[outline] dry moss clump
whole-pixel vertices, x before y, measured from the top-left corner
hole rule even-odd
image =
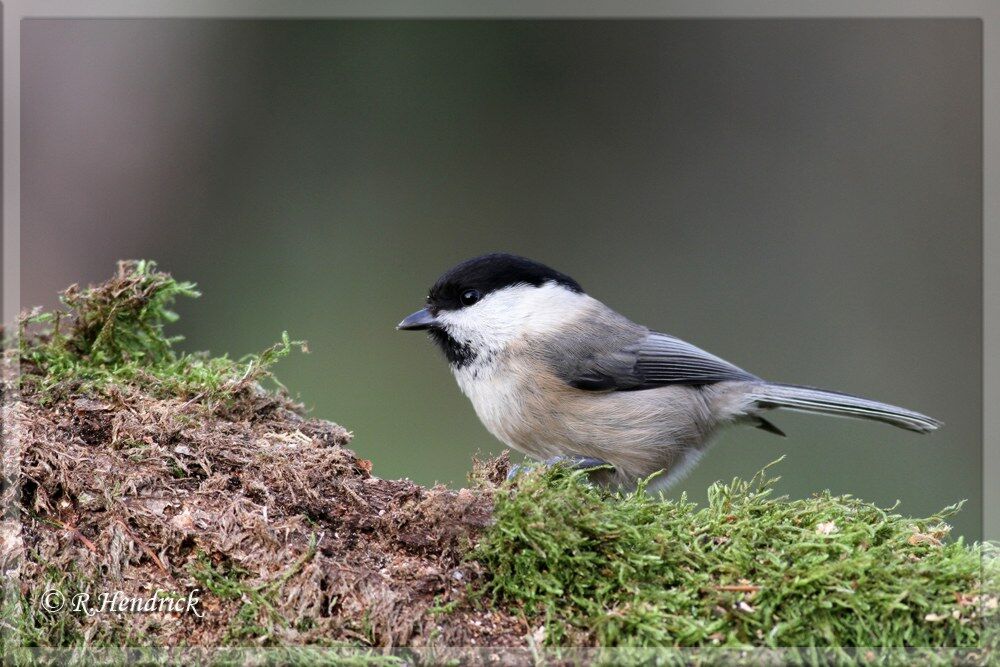
[[[36,309],[22,317],[19,323],[18,356],[21,374],[18,387],[22,397],[41,404],[114,391],[140,392],[154,398],[184,398],[203,405],[218,415],[239,419],[259,413],[258,399],[273,401],[278,397],[266,395],[265,386],[284,390],[268,369],[295,347],[306,350],[304,341],[291,341],[285,332],[280,342],[258,354],[231,361],[226,355],[213,357],[205,353],[179,353],[173,346],[184,337],[167,335],[163,328],[178,318],[169,308],[177,297],[199,298],[194,283],[177,281],[150,261],[120,261],[115,275],[102,284],[82,289],[73,284],[59,295],[66,309],[49,312]]]
[[[372,477],[370,464],[347,448],[351,435],[337,424],[310,418],[280,389],[265,389],[270,364],[292,347],[288,339],[264,353],[239,360],[177,353],[162,328],[174,318],[167,308],[176,296],[196,296],[193,285],[177,282],[148,262],[123,262],[109,282],[83,290],[73,286],[63,294],[65,313],[31,313],[23,322],[18,353],[21,368],[20,397],[8,385],[3,416],[8,445],[7,462],[20,461],[20,482],[4,487],[4,505],[14,509],[6,528],[0,562],[20,588],[3,609],[3,647],[156,645],[219,646],[326,645],[385,646],[443,644],[518,644],[524,633],[517,618],[472,607],[466,585],[482,576],[478,566],[462,559],[469,536],[481,532],[490,519],[492,499],[487,489],[455,491]],[[40,596],[53,588],[65,595],[121,591],[128,596],[150,596],[158,590],[180,595],[199,589],[201,617],[190,613],[96,614],[46,612]]]

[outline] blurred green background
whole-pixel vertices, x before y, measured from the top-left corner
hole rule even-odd
[[[206,296],[179,306],[186,347],[238,355],[266,347],[285,330],[310,342],[311,354],[282,361],[277,374],[316,414],[354,430],[354,448],[383,476],[461,484],[475,452],[501,452],[460,394],[437,350],[421,335],[395,332],[394,324],[421,304],[428,286],[451,264],[482,252],[505,249],[543,261],[577,278],[591,294],[647,326],[683,337],[764,377],[854,392],[923,411],[948,422],[943,431],[923,437],[882,425],[786,413],[774,416],[787,440],[748,428],[729,430],[675,492],[702,501],[711,481],[749,474],[785,453],[780,490],[797,497],[826,487],[924,515],[965,497],[971,501],[956,522],[958,532],[972,539],[981,535],[981,24],[974,20],[440,21],[30,20],[22,31],[22,303],[53,305],[58,288],[105,278],[119,257],[154,258],[180,278],[198,281]]]

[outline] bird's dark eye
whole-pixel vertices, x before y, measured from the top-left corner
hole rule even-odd
[[[476,303],[481,299],[481,295],[479,291],[474,289],[466,290],[461,296],[460,300],[463,306],[470,306]]]

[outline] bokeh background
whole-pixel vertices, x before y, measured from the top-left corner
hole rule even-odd
[[[503,450],[478,422],[436,350],[422,335],[395,332],[394,324],[418,307],[438,273],[468,256],[503,249],[541,260],[577,278],[591,294],[650,327],[681,336],[764,377],[850,391],[927,412],[948,422],[943,431],[923,437],[877,424],[785,413],[774,417],[789,439],[746,428],[728,431],[674,494],[702,501],[711,481],[752,473],[785,453],[780,491],[799,497],[826,487],[924,515],[963,498],[971,501],[954,523],[971,540],[981,536],[981,54],[981,24],[976,20],[899,20],[411,21],[29,20],[22,30],[22,304],[56,305],[55,292],[71,282],[96,282],[110,274],[117,258],[154,258],[178,277],[198,281],[205,297],[178,306],[186,348],[238,355],[265,348],[286,329],[313,351],[281,362],[277,374],[316,414],[353,429],[355,449],[383,476],[461,484],[475,454]]]

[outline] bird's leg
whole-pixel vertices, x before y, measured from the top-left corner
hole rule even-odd
[[[607,462],[598,458],[573,455],[559,455],[548,459],[543,462],[543,465],[550,467],[558,465],[562,465],[575,470],[608,467],[612,465]],[[511,480],[525,470],[526,466],[519,464],[515,464],[508,470],[507,479]]]

